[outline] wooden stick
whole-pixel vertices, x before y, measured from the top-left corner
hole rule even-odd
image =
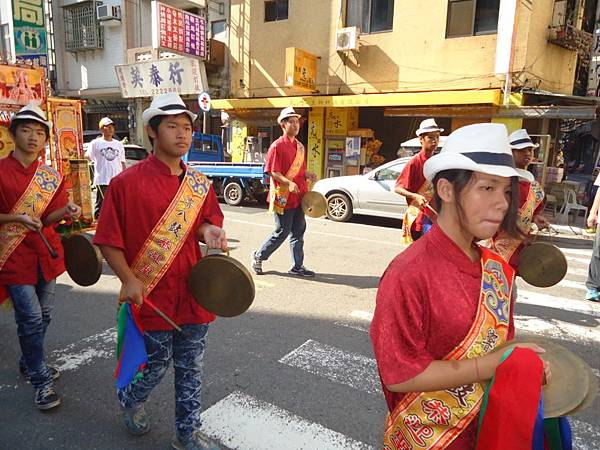
[[[170,325],[176,329],[177,331],[182,333],[183,331],[177,324],[162,311],[155,305],[149,300],[147,298],[145,299],[144,300],[144,304],[145,303],[150,307],[164,320]]]
[[[437,217],[438,214],[436,210],[427,203],[424,206],[434,213]]]
[[[39,230],[36,230],[42,241],[47,248],[49,252],[51,257],[54,259],[58,258],[58,255],[55,250],[45,237],[41,229],[37,229]]]

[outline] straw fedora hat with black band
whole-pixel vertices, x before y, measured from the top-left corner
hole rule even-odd
[[[34,103],[30,103],[22,108],[16,113],[12,116],[11,120],[11,124],[17,121],[26,120],[30,120],[35,121],[47,127],[49,133],[52,128],[52,122],[48,120],[45,113],[39,106]]]
[[[470,125],[457,129],[449,135],[441,152],[433,156],[426,161],[424,167],[424,175],[430,182],[441,171],[453,169],[463,169],[503,177],[509,177],[516,176],[526,181],[533,182],[533,175],[529,172],[517,169],[515,166],[506,128],[503,124],[488,123]]]
[[[512,150],[521,150],[527,148],[538,148],[539,144],[534,143],[529,135],[525,129],[519,129],[510,134],[509,139]]]
[[[144,126],[148,125],[151,119],[157,116],[176,115],[184,113],[188,115],[193,123],[196,119],[197,115],[187,109],[187,107],[179,95],[175,93],[167,93],[156,96],[153,100],[149,108],[144,111],[142,115],[142,118]]]
[[[422,121],[419,127],[416,132],[417,137],[427,133],[439,131],[440,133],[444,131],[444,129],[439,127],[433,118],[429,118]]]
[[[281,124],[283,120],[291,117],[295,117],[300,118],[301,116],[300,114],[296,113],[293,107],[287,107],[283,109],[282,109],[277,119],[277,123]]]

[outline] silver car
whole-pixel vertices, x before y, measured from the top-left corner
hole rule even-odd
[[[327,198],[327,216],[332,220],[342,222],[347,221],[355,214],[402,219],[407,207],[406,199],[393,191],[397,179],[410,157],[403,157],[382,165],[363,175],[357,175],[328,178],[320,180],[313,186],[313,190],[321,193]]]

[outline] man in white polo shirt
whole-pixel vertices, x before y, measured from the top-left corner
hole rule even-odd
[[[113,138],[115,131],[114,122],[108,117],[104,117],[99,121],[99,126],[102,136],[95,139],[91,142],[88,149],[84,155],[94,163],[94,184],[97,188],[96,194],[95,213],[95,217],[98,218],[102,205],[103,200],[109,184],[112,179],[126,168],[125,152],[123,144],[119,141]]]

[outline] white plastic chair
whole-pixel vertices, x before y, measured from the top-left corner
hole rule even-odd
[[[588,208],[582,205],[577,202],[577,196],[576,191],[570,188],[565,187],[565,201],[563,205],[560,213],[561,217],[561,222],[568,225],[569,214],[571,211],[575,211],[577,217],[579,215],[579,211],[584,211],[583,222],[584,222],[583,226],[585,227],[585,223],[587,218]]]

